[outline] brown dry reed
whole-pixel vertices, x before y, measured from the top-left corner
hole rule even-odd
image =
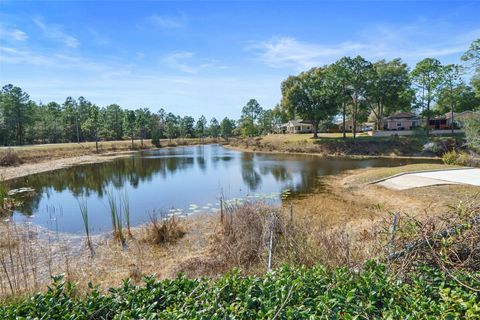
[[[0,152],[0,166],[16,166],[22,164],[23,162],[16,151],[11,148],[6,149]]]
[[[154,211],[150,216],[150,223],[146,227],[144,240],[150,244],[159,245],[163,245],[169,243],[175,243],[179,239],[183,237],[187,233],[184,229],[180,224],[178,220],[175,216],[168,216],[164,214],[160,214],[160,218]]]

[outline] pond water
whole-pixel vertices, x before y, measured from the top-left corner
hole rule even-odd
[[[182,215],[218,211],[220,196],[231,202],[239,202],[249,199],[261,199],[266,202],[279,203],[285,198],[305,195],[315,190],[322,191],[322,177],[337,174],[350,169],[384,166],[395,166],[421,162],[431,162],[431,160],[391,159],[373,159],[357,160],[337,158],[322,158],[310,155],[250,153],[230,150],[219,145],[205,145],[163,149],[136,153],[131,156],[105,163],[82,165],[34,175],[12,181],[9,188],[31,187],[36,190],[36,195],[21,200],[25,203],[14,212],[14,219],[18,221],[28,221],[54,231],[73,233],[80,233],[84,231],[79,202],[87,204],[90,226],[92,233],[106,232],[111,230],[110,212],[107,193],[113,194],[120,206],[120,198],[126,196],[129,200],[132,226],[148,222],[153,211]]]

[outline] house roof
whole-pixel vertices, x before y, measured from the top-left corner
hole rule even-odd
[[[389,119],[406,119],[417,118],[417,115],[413,114],[415,113],[405,112],[400,112],[396,113],[386,118]]]
[[[458,113],[456,112],[455,111],[453,115],[454,117],[454,118],[458,117],[462,118],[460,117],[470,116],[474,114],[480,114],[480,112],[476,111],[468,110]],[[450,119],[452,116],[451,112],[447,112],[444,116],[446,119]]]
[[[311,125],[311,122],[307,121],[303,121],[302,119],[297,119],[299,120],[290,120],[289,123],[295,126],[300,125]]]

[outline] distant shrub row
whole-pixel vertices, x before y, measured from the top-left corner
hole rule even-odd
[[[0,319],[199,319],[371,319],[375,318],[396,319],[480,319],[480,293],[469,288],[480,288],[479,274],[466,275],[457,273],[446,274],[438,270],[427,268],[419,269],[402,281],[392,275],[384,265],[368,261],[360,272],[344,269],[328,270],[322,267],[306,268],[283,267],[263,276],[242,276],[236,271],[216,280],[179,278],[160,281],[148,276],[143,286],[137,286],[126,280],[121,288],[111,289],[107,295],[92,287],[87,295],[78,294],[73,284],[63,282],[61,277],[56,278],[48,291],[0,308]]]

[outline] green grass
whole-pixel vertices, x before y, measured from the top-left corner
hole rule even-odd
[[[306,268],[283,267],[263,276],[241,276],[239,272],[230,273],[217,280],[207,279],[190,279],[181,276],[175,279],[158,281],[153,277],[145,277],[145,284],[138,286],[127,280],[120,288],[111,288],[107,294],[92,287],[86,296],[78,293],[72,283],[64,283],[61,277],[56,277],[54,283],[46,292],[37,294],[30,298],[12,302],[0,309],[0,319],[191,319],[469,319],[478,319],[480,315],[480,295],[467,287],[479,288],[478,274],[467,274],[451,271],[450,276],[438,270],[424,267],[409,275],[406,281],[397,278],[382,264],[367,262],[361,271],[350,271],[345,268],[330,270],[322,267]]]

